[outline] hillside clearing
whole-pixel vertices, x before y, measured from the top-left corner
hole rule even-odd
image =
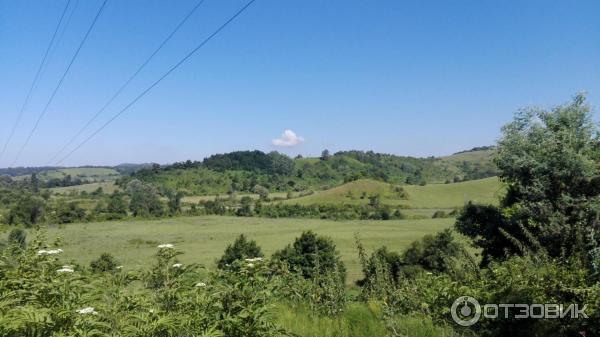
[[[285,203],[306,205],[313,204],[366,204],[370,201],[367,196],[380,195],[382,204],[397,205],[403,205],[411,209],[451,209],[462,206],[469,201],[474,201],[482,203],[496,204],[504,189],[496,177],[482,179],[448,184],[429,184],[424,186],[410,185],[402,185],[401,188],[408,194],[407,198],[401,198],[394,190],[395,186],[384,182],[368,179],[357,180],[331,189],[317,192],[312,195],[285,201]]]
[[[107,182],[103,182],[93,183],[78,185],[63,187],[57,187],[48,189],[55,194],[68,194],[72,192],[79,193],[84,191],[88,193],[95,192],[98,188],[102,188],[104,193],[110,194],[117,190],[118,188],[112,180]]]

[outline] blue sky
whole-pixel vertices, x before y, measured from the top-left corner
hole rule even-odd
[[[100,134],[65,161],[65,165],[114,164],[125,162],[167,162],[202,158],[211,154],[245,149],[276,150],[289,154],[315,155],[325,148],[332,150],[356,149],[416,156],[443,155],[476,146],[492,144],[499,137],[499,130],[519,107],[534,105],[547,107],[567,101],[575,92],[586,90],[592,106],[600,106],[600,1],[297,1],[257,0],[243,15]],[[39,127],[16,165],[44,165],[91,115],[95,113],[196,3],[192,1],[110,0]],[[0,0],[0,141],[3,145],[27,92],[66,0],[20,1]],[[235,0],[208,0],[118,99],[98,119],[88,133],[116,113],[246,2]],[[0,167],[10,165],[102,1],[80,0],[65,34],[55,50],[37,90],[4,157],[0,159]],[[296,146],[280,147],[271,142],[289,128],[304,141],[282,143]]]

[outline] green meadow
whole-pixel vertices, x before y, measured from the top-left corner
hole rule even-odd
[[[404,185],[400,186],[406,194],[402,197],[395,189],[397,185],[370,179],[363,179],[351,182],[326,190],[316,192],[312,195],[286,200],[285,203],[306,205],[315,204],[367,204],[370,196],[379,195],[383,204],[396,206],[400,205],[406,210],[402,211],[410,216],[429,217],[437,210],[449,211],[461,207],[469,201],[487,204],[497,204],[500,197],[505,190],[497,177],[491,177],[482,179],[467,181],[458,183],[417,185]]]
[[[136,269],[148,266],[157,250],[156,245],[163,243],[171,243],[184,252],[180,259],[184,263],[200,263],[212,268],[216,259],[221,256],[225,248],[241,233],[256,241],[266,254],[270,254],[290,243],[304,231],[312,230],[319,234],[331,236],[348,268],[348,282],[353,282],[361,277],[354,237],[357,232],[367,249],[374,249],[384,245],[394,250],[402,250],[412,242],[427,234],[434,233],[451,226],[454,219],[397,220],[391,221],[332,221],[313,219],[279,219],[209,216],[181,217],[157,220],[118,221],[97,223],[70,224],[59,227],[48,228],[48,237],[52,239],[59,237],[63,239],[64,258],[71,259],[76,263],[87,264],[104,252],[108,252],[115,256],[126,269]]]
[[[51,188],[49,189],[51,192],[56,194],[75,193],[85,192],[90,193],[95,191],[99,188],[102,188],[103,192],[109,194],[113,192],[118,189],[118,188],[113,181],[108,181],[104,182],[98,182],[72,186],[58,187]]]

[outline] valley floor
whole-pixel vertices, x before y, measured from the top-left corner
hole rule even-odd
[[[148,266],[156,252],[156,246],[162,243],[171,243],[184,252],[180,259],[184,263],[199,263],[212,268],[216,259],[222,255],[227,245],[233,242],[238,235],[243,233],[258,243],[262,248],[264,253],[268,255],[290,243],[304,231],[312,230],[319,234],[330,236],[334,241],[348,269],[348,284],[362,277],[353,235],[358,233],[365,247],[370,250],[380,247],[384,245],[393,250],[402,250],[412,242],[427,234],[434,233],[451,226],[455,220],[451,218],[437,219],[374,221],[335,221],[312,219],[279,219],[209,216],[199,217],[180,217],[156,220],[115,221],[111,222],[72,224],[49,228],[47,236],[51,240],[59,237],[64,240],[64,259],[73,259],[73,262],[87,265],[90,261],[99,257],[101,253],[108,252],[115,256],[126,269],[136,269]]]

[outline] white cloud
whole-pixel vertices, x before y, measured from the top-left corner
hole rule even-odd
[[[300,136],[296,135],[296,133],[291,130],[287,129],[286,129],[279,138],[273,139],[271,143],[275,146],[282,147],[292,147],[304,142],[304,138]]]

